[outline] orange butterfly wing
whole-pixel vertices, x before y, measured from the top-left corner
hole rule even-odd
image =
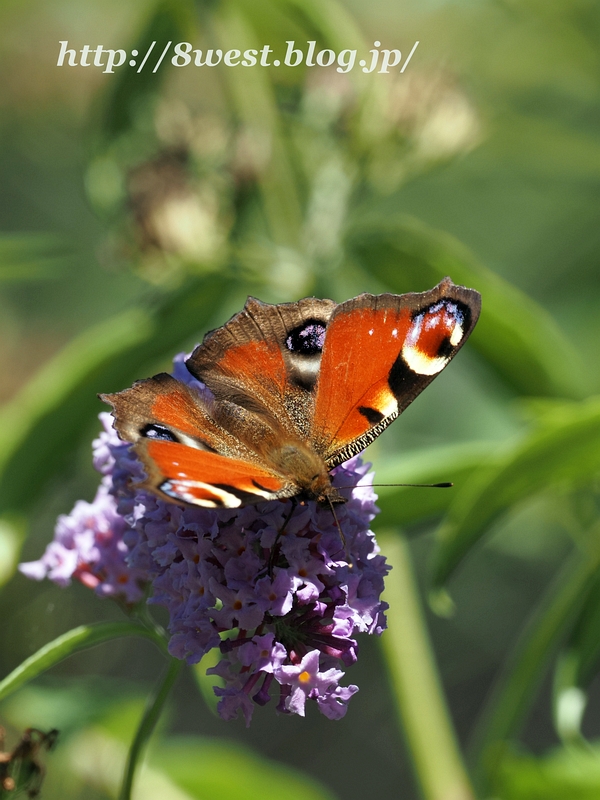
[[[232,507],[290,496],[297,494],[297,488],[292,482],[260,462],[260,457],[214,419],[210,398],[205,399],[168,374],[159,374],[150,379],[136,382],[129,390],[101,397],[113,406],[116,430],[123,439],[131,442],[144,467],[146,478],[138,487],[151,490],[169,501],[178,501],[211,508]]]
[[[453,285],[449,278],[428,292],[400,295],[384,294],[376,296],[364,294],[337,306],[328,325],[316,389],[317,393],[312,428],[312,440],[330,468],[361,451],[393,421],[450,361],[469,336],[479,316],[480,296],[476,291]]]

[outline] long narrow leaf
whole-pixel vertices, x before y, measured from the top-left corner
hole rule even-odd
[[[490,444],[486,442],[472,442],[442,446],[404,455],[375,469],[375,484],[409,483],[430,484],[449,481],[454,485],[450,488],[438,489],[410,487],[376,486],[377,504],[381,511],[376,524],[384,526],[406,525],[445,512],[452,503],[456,495],[489,455]]]
[[[557,413],[517,444],[489,460],[456,497],[439,531],[432,576],[434,587],[438,588],[443,585],[457,565],[475,544],[499,515],[513,505],[542,490],[559,483],[584,481],[600,469],[600,399],[594,398],[579,404],[565,404],[561,413]]]
[[[136,379],[145,377],[159,359],[170,357],[195,334],[199,337],[226,299],[233,282],[219,275],[212,275],[190,283],[152,308],[134,309],[86,331],[46,364],[11,402],[0,411],[0,511],[18,513],[28,509],[39,491],[63,469],[84,435],[88,435],[93,418],[103,408],[96,394],[120,390]]]
[[[0,699],[3,699],[19,688],[45,671],[77,652],[97,645],[109,640],[126,636],[140,636],[149,638],[163,648],[164,644],[157,634],[148,629],[136,624],[128,622],[114,622],[80,626],[60,636],[56,639],[43,647],[27,659],[0,682]]]
[[[302,800],[335,800],[334,794],[322,784],[290,767],[265,758],[240,745],[222,740],[210,740],[192,736],[175,738],[163,743],[150,753],[149,762],[152,767],[160,769],[180,788],[194,798],[217,798],[221,800]]]
[[[169,60],[172,55],[172,51],[155,72],[154,69],[167,43],[171,41],[173,45],[190,38],[194,16],[193,3],[189,0],[160,0],[152,11],[139,36],[132,46],[138,52],[136,68],[124,67],[116,70],[110,83],[111,90],[106,103],[103,124],[105,136],[110,140],[127,131],[133,124],[142,104],[150,99],[168,72]],[[146,62],[142,67],[142,62],[148,53]]]
[[[283,135],[273,87],[269,80],[267,69],[229,69],[224,72],[233,108],[239,122],[254,136],[269,143],[270,151],[269,161],[259,176],[262,203],[270,234],[276,245],[287,247],[298,247],[302,217],[296,177]],[[257,49],[259,45],[249,20],[235,4],[223,3],[216,12],[211,21],[218,43],[224,51],[234,48],[245,50],[249,48]]]
[[[411,753],[417,778],[425,800],[473,800],[473,795],[462,759],[443,693],[418,596],[418,590],[412,569],[408,547],[400,536],[387,535],[380,539],[383,549],[394,568],[386,580],[385,600],[389,603],[388,628],[382,640],[397,707]]]
[[[597,578],[589,593],[587,598],[556,665],[554,684],[554,713],[555,727],[564,740],[579,740],[581,735],[580,726],[587,703],[587,691],[590,684],[597,674],[600,663],[600,579]]]
[[[554,653],[567,628],[581,608],[600,565],[600,548],[595,540],[600,532],[597,527],[589,536],[589,550],[583,553],[577,551],[566,564],[543,598],[534,614],[522,632],[514,651],[505,666],[483,711],[473,739],[473,753],[480,787],[487,791],[493,786],[509,741],[518,731],[534,699],[548,667],[549,660]]]
[[[585,375],[577,355],[568,343],[549,314],[526,295],[478,262],[468,250],[449,235],[438,232],[410,217],[399,215],[381,220],[381,215],[351,222],[347,239],[348,250],[366,270],[374,275],[393,292],[401,292],[427,289],[447,275],[456,283],[476,288],[482,295],[482,314],[470,342],[497,372],[520,393],[580,398],[585,394]]]

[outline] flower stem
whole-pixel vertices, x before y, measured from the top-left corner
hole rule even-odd
[[[386,580],[385,600],[389,603],[388,629],[381,637],[399,713],[422,795],[425,800],[474,800],[474,795],[458,746],[439,679],[432,651],[413,573],[408,546],[400,535],[378,536],[383,551],[394,568]]]
[[[145,710],[129,750],[123,781],[119,795],[119,800],[130,800],[134,777],[139,762],[161,714],[166,700],[184,663],[178,659],[171,658],[164,675],[147,701]]]

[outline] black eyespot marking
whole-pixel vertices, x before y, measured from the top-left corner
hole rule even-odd
[[[293,353],[304,356],[312,356],[316,355],[322,351],[325,337],[326,325],[322,320],[310,319],[294,329],[289,333],[286,339],[285,344],[288,350]]]
[[[384,415],[377,410],[370,407],[363,406],[359,406],[358,410],[367,420],[371,425],[376,425],[384,419]]]
[[[167,427],[157,424],[148,424],[140,429],[140,436],[151,439],[156,439],[164,441],[179,442],[179,440]]]

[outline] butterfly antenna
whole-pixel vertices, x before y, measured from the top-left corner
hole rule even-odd
[[[379,483],[369,484],[369,486],[376,487],[403,487],[426,488],[450,488],[455,485],[451,482],[439,482],[441,483],[427,484],[401,483]],[[354,486],[338,487],[339,489],[350,488],[357,488]]]

